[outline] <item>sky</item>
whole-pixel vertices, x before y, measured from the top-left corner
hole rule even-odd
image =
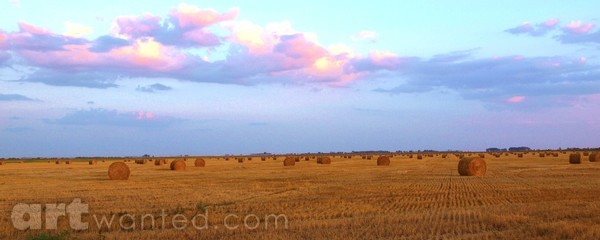
[[[600,1],[381,1],[272,1],[268,0],[248,1],[52,1],[0,0],[0,157],[54,157],[203,155],[384,150],[461,150],[480,151],[490,147],[504,148],[522,146],[540,149],[576,147],[600,147],[597,134],[600,130],[600,20]]]

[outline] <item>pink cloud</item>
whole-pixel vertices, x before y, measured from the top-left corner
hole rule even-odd
[[[283,54],[289,58],[307,61],[311,63],[317,59],[324,56],[326,54],[326,50],[322,47],[313,42],[306,39],[305,35],[301,34],[295,34],[291,35],[280,36],[281,40],[278,44],[274,46],[274,51]]]
[[[0,32],[0,49],[2,49],[6,47],[7,47],[8,43],[7,45],[8,36],[7,34],[1,31]]]
[[[220,44],[220,40],[217,36],[206,29],[200,28],[202,29],[197,29],[189,31],[183,33],[183,39],[187,42],[191,42],[196,44],[199,46],[211,46]]]
[[[140,111],[138,112],[132,112],[132,113],[135,117],[137,121],[147,120],[151,120],[156,118],[155,114],[151,112],[148,112]]]
[[[387,69],[393,69],[397,68],[401,61],[401,59],[395,54],[390,52],[384,51],[371,51],[369,54],[369,60],[376,66]]]
[[[559,22],[560,20],[557,18],[552,18],[550,19],[545,22],[544,21],[544,26],[548,27],[552,27],[556,26]]]
[[[586,63],[587,59],[586,57],[581,57],[580,59],[580,63]]]
[[[158,16],[154,16],[150,14],[144,14],[143,16],[135,17],[117,17],[116,21],[118,28],[118,33],[130,37],[135,37],[150,36],[154,34],[159,28],[159,24],[162,19]]]
[[[200,9],[200,8],[182,3],[175,9],[170,12],[170,17],[174,19],[174,23],[178,26],[183,29],[194,28],[200,28],[204,27],[220,22],[234,19],[238,14],[238,10],[234,9],[222,14],[213,9]]]
[[[21,32],[25,32],[33,34],[40,34],[38,35],[50,34],[50,31],[46,29],[28,24],[24,22],[19,22],[18,24]]]
[[[20,51],[20,55],[32,64],[42,67],[74,71],[117,70],[134,72],[148,70],[159,72],[174,71],[172,70],[180,69],[186,60],[185,54],[174,48],[165,46],[155,41],[151,38],[143,40],[138,39],[132,45],[113,49],[109,52],[99,53],[90,51],[90,45],[64,45],[65,51],[44,51],[46,52],[26,50]]]
[[[579,34],[584,34],[589,32],[594,26],[595,25],[591,23],[587,23],[587,24],[581,21],[571,21],[570,23],[564,26],[564,29],[572,33]]]
[[[62,86],[72,84],[79,86],[101,87],[112,86],[109,82],[118,77],[167,77],[184,80],[201,81],[208,79],[228,83],[253,83],[254,79],[273,81],[309,81],[343,85],[365,76],[378,69],[395,69],[401,60],[395,54],[383,51],[373,51],[366,57],[354,55],[349,47],[336,47],[328,49],[318,42],[315,33],[295,31],[289,22],[271,23],[261,26],[248,21],[232,21],[237,15],[237,8],[224,13],[219,13],[211,9],[202,9],[192,6],[182,4],[171,11],[166,19],[149,13],[139,16],[116,17],[112,35],[102,35],[93,41],[85,39],[82,34],[55,34],[48,30],[25,23],[19,23],[20,31],[6,34],[0,33],[0,47],[10,41],[9,53],[19,56],[31,66],[41,69],[39,74],[31,78],[35,81]],[[231,50],[224,59],[207,58],[214,46],[219,45],[223,42],[230,44]],[[374,71],[353,71],[353,65],[358,59]],[[215,34],[218,28],[230,31],[230,36],[222,37]],[[367,38],[375,37],[376,33],[363,31],[361,36]],[[62,85],[58,78],[66,79]],[[88,85],[86,81],[98,81]],[[191,47],[200,51],[190,51]]]
[[[507,102],[514,103],[518,103],[522,102],[525,98],[524,96],[514,96],[512,97],[507,99]]]

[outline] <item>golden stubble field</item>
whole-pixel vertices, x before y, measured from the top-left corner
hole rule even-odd
[[[513,155],[496,158],[487,154],[487,174],[483,177],[462,177],[457,174],[458,157],[426,157],[421,160],[404,156],[392,157],[390,166],[376,166],[376,160],[367,160],[356,157],[349,159],[334,157],[330,165],[320,165],[314,160],[297,162],[294,167],[283,167],[283,159],[261,161],[258,157],[240,164],[234,159],[226,161],[221,158],[206,158],[206,168],[194,168],[193,159],[187,160],[187,171],[169,171],[168,165],[156,166],[151,162],[144,164],[127,163],[132,172],[128,181],[108,181],[107,170],[112,160],[89,166],[87,161],[75,161],[70,165],[40,162],[10,163],[0,166],[0,239],[25,239],[45,233],[58,234],[75,239],[600,239],[600,163],[590,163],[586,156],[581,164],[568,164],[568,154],[543,158],[528,153],[523,159]],[[70,230],[68,217],[59,217],[57,230],[16,230],[12,225],[11,212],[16,203],[36,204],[59,203],[70,204],[76,197],[89,206],[89,213],[83,215],[83,221],[89,223],[89,230]],[[191,218],[200,214],[208,218],[208,228],[195,229],[190,222],[183,230],[175,229],[171,221],[177,213]],[[116,216],[111,228],[98,227],[93,218]],[[156,222],[153,229],[149,219],[141,226],[141,216],[146,214],[155,217]],[[287,218],[287,228],[283,221],[274,221],[266,216],[282,214]],[[167,214],[165,227],[159,224],[162,213]],[[126,227],[135,226],[135,229],[126,229],[118,223],[119,219]],[[196,225],[205,226],[203,219]]]

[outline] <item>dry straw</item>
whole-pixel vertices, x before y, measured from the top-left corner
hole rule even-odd
[[[197,158],[194,163],[194,166],[197,167],[205,167],[205,160],[201,158]]]
[[[320,164],[331,164],[331,158],[329,157],[318,157],[317,159],[317,163]]]
[[[377,166],[389,166],[390,164],[390,157],[386,156],[379,156],[377,160]]]
[[[475,157],[465,157],[460,160],[458,164],[458,171],[461,176],[484,176],[486,172],[487,168],[485,160],[483,158]]]
[[[114,180],[126,180],[129,178],[130,174],[130,170],[128,166],[125,163],[121,162],[114,162],[109,166],[108,173],[109,179]]]
[[[176,171],[182,171],[186,170],[186,164],[184,160],[178,159],[179,160],[174,160],[170,165],[170,169]]]
[[[589,160],[591,162],[600,162],[600,152],[595,152],[591,154],[590,153]]]
[[[283,162],[284,166],[293,166],[295,165],[295,161],[293,157],[286,157]]]
[[[569,159],[569,163],[572,164],[579,164],[581,163],[581,159],[582,157],[580,153],[572,153],[571,155],[570,153]]]

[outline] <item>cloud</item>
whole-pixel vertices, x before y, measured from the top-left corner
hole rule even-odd
[[[150,14],[146,14],[136,17],[117,17],[116,24],[118,34],[130,39],[150,37],[165,45],[183,47],[201,47],[221,45],[222,41],[220,37],[207,28],[218,23],[234,19],[238,13],[237,8],[224,13],[220,13],[212,9],[200,9],[196,7],[182,3],[176,8],[171,10],[167,19],[163,21],[161,17]]]
[[[559,24],[560,20],[556,18],[552,18],[544,22],[540,23],[534,25],[529,22],[525,22],[518,26],[506,30],[504,31],[513,34],[528,34],[532,36],[542,36],[546,34],[556,28],[557,25]]]
[[[466,99],[479,100],[493,104],[508,103],[520,103],[530,99],[533,103],[535,100],[555,96],[571,96],[595,94],[600,90],[600,66],[583,62],[579,59],[575,59],[563,57],[532,57],[513,56],[477,59],[468,59],[460,58],[456,60],[440,62],[435,58],[427,59],[413,59],[399,64],[396,72],[397,76],[405,79],[405,83],[391,89],[375,89],[380,92],[401,93],[416,93],[448,89],[456,92]],[[553,105],[539,101],[537,107],[542,107],[545,103],[549,108]]]
[[[530,100],[533,93],[521,90],[539,83],[543,95],[561,91],[586,92],[581,86],[592,87],[596,84],[592,79],[580,80],[596,76],[598,67],[585,58],[574,60],[559,57],[531,58],[516,56],[492,59],[470,59],[473,50],[439,54],[427,59],[411,56],[403,56],[384,50],[372,50],[365,54],[358,54],[344,44],[335,44],[328,47],[320,44],[315,33],[296,31],[288,21],[260,25],[246,20],[235,20],[239,10],[235,9],[224,12],[181,4],[162,16],[147,13],[139,16],[122,16],[115,18],[112,31],[90,41],[80,34],[56,34],[46,29],[21,22],[18,31],[6,33],[0,31],[0,64],[18,62],[34,69],[33,73],[23,77],[21,81],[42,83],[54,86],[70,86],[94,88],[108,88],[117,87],[116,80],[134,78],[167,78],[185,81],[248,85],[278,82],[285,84],[318,84],[332,86],[343,86],[359,80],[376,78],[388,74],[407,79],[406,84],[390,89],[377,89],[383,92],[426,92],[441,88],[453,89],[460,92],[464,97],[500,101],[516,96],[525,96]],[[526,23],[505,31],[515,34],[544,35],[552,31],[559,31],[578,38],[563,41],[594,41],[593,26],[583,22],[570,22],[560,29],[558,18],[535,24]],[[377,33],[365,30],[355,35],[353,39],[376,39]],[[159,86],[142,84],[136,90],[148,92],[165,91]],[[531,76],[537,76],[527,84],[517,81]],[[223,52],[212,55],[216,48]],[[564,89],[559,83],[568,85]]]
[[[512,103],[518,103],[523,101],[524,99],[525,101],[525,96],[514,96],[509,98],[505,101]]]
[[[385,69],[393,67],[392,59],[382,55],[384,51],[372,52],[370,56],[365,57],[352,53],[351,49],[340,44],[327,48],[318,42],[316,33],[295,31],[289,22],[271,23],[261,26],[248,21],[235,21],[239,10],[235,9],[220,13],[212,9],[201,9],[184,3],[168,12],[167,18],[147,13],[140,16],[122,16],[115,19],[112,32],[91,40],[84,38],[89,29],[83,26],[73,25],[69,34],[56,34],[47,29],[23,22],[19,23],[19,31],[7,33],[0,32],[0,61],[6,62],[11,58],[35,70],[21,80],[25,82],[36,82],[54,86],[68,86],[98,88],[116,87],[115,79],[140,78],[168,78],[186,81],[249,85],[272,82],[292,83],[315,82],[336,85],[345,85],[366,75],[362,73],[356,73],[351,70],[353,62],[358,61]],[[222,46],[224,57],[211,59],[211,54],[215,46]],[[149,90],[141,86],[140,90]]]
[[[593,31],[595,28],[595,24],[590,22],[586,22],[579,20],[575,21],[571,21],[560,27],[558,26],[560,22],[556,17],[537,24],[531,24],[530,22],[526,22],[516,27],[505,30],[506,32],[517,35],[526,34],[537,37],[544,36],[552,32],[557,33],[552,37],[563,44],[599,43],[600,43],[600,30]]]
[[[101,108],[92,108],[87,110],[81,110],[70,113],[59,119],[46,119],[45,122],[50,124],[69,125],[75,125],[84,126],[89,125],[126,127],[151,128],[165,128],[184,121],[177,118],[162,116],[160,116],[151,112],[143,111],[139,111],[124,113],[113,110],[109,110]]]
[[[80,38],[91,34],[93,31],[92,27],[84,26],[85,25],[69,22],[68,21],[64,23],[66,29],[64,33],[63,34],[64,36]]]
[[[594,24],[590,23],[585,23],[582,21],[571,21],[571,22],[564,26],[563,29],[564,30],[571,33],[578,34],[585,34],[589,32],[590,30],[594,28]]]
[[[6,65],[9,61],[11,59],[11,55],[8,52],[0,50],[0,67]]]
[[[592,23],[586,23],[582,21],[572,21],[566,25],[561,29],[563,33],[555,37],[559,41],[566,44],[587,43],[600,43],[600,30],[592,31],[596,26]]]
[[[0,92],[0,101],[35,101],[37,100],[18,94],[1,94]]]
[[[350,37],[352,41],[368,41],[373,43],[376,42],[376,37],[377,39],[378,35],[376,32],[368,30],[363,30]]]
[[[73,45],[82,45],[88,42],[87,40],[58,34],[51,33],[49,30],[35,26],[20,21],[19,26],[19,32],[8,34],[8,42],[11,50],[24,51],[33,51],[38,52],[59,51],[66,50],[64,46]]]
[[[120,77],[109,72],[80,72],[60,71],[43,69],[35,72],[23,78],[22,81],[42,83],[53,86],[70,86],[92,88],[97,88],[104,89],[118,87],[114,82]]]
[[[111,50],[126,46],[130,44],[128,40],[120,38],[105,35],[97,38],[93,43],[89,49],[91,52],[102,53],[110,52]]]
[[[135,89],[138,91],[152,93],[159,91],[167,91],[172,89],[171,87],[161,84],[157,83],[155,84],[154,84],[146,86],[139,86]]]

